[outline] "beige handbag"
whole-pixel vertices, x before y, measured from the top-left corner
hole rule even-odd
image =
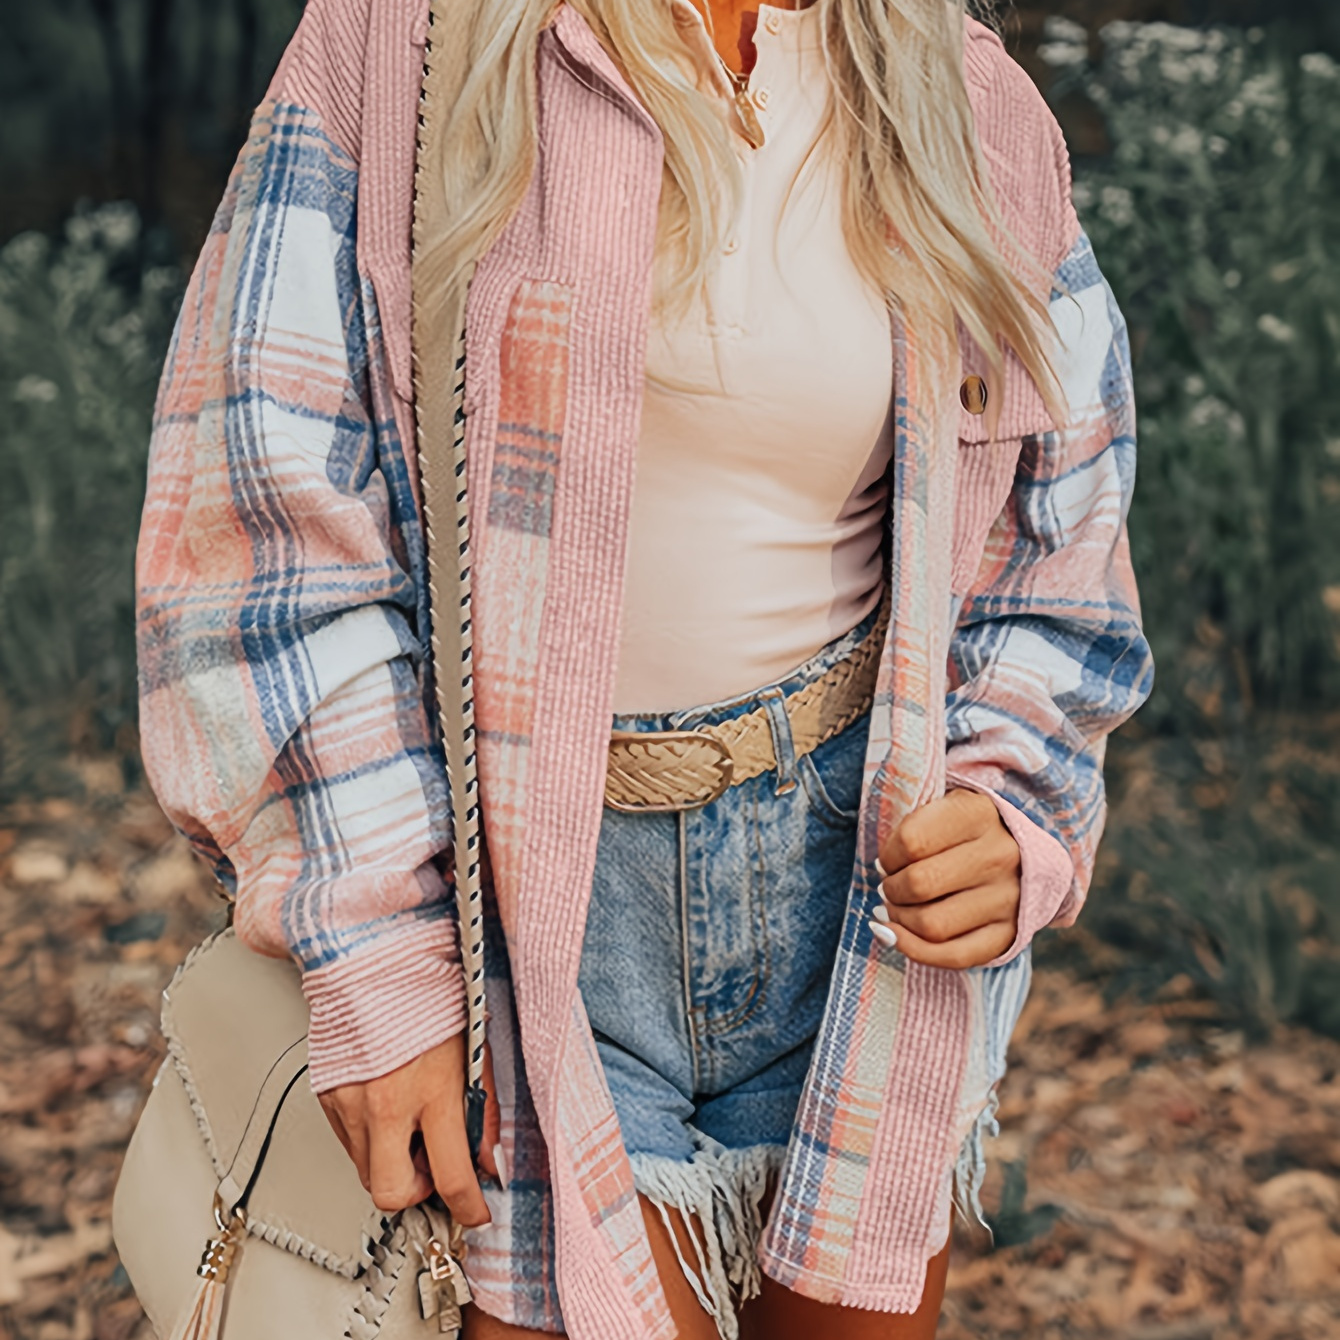
[[[451,1226],[430,1204],[388,1219],[376,1208],[331,1129],[307,1079],[307,1008],[292,965],[253,954],[228,930],[193,951],[165,993],[163,1026],[170,1050],[131,1142],[116,1191],[112,1224],[121,1259],[157,1335],[242,1340],[409,1340],[454,1330],[468,1293],[448,1252]]]
[[[112,1231],[123,1263],[159,1340],[402,1340],[457,1333],[469,1291],[461,1265],[464,1241],[435,1200],[391,1217],[376,1209],[326,1119],[307,1078],[307,1009],[296,967],[251,953],[229,929],[193,951],[164,993],[163,1026],[169,1052],[129,1146],[114,1199]],[[434,643],[437,695],[450,783],[458,913],[469,1010],[467,1124],[472,1151],[477,1152],[483,1123],[484,970],[479,821],[473,715],[469,534],[464,445],[464,320],[464,293],[421,295],[415,278],[415,341],[419,455],[434,613]],[[420,152],[463,72],[428,62],[420,111]],[[427,225],[421,194],[416,202],[416,242]]]

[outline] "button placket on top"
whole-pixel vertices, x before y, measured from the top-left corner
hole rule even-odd
[[[750,252],[753,246],[772,244],[772,237],[751,237],[749,249],[742,245],[744,231],[756,227],[757,202],[756,179],[759,156],[768,152],[776,117],[767,110],[773,99],[779,60],[795,56],[796,34],[793,27],[783,32],[784,18],[794,25],[800,12],[783,13],[772,6],[760,6],[760,20],[753,35],[757,58],[745,85],[766,136],[760,149],[739,145],[742,185],[738,211],[722,248],[722,256],[709,287],[709,331],[714,340],[743,339],[749,332]],[[723,374],[729,387],[727,364],[722,363]]]

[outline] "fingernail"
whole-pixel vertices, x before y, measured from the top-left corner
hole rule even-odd
[[[876,873],[881,880],[887,877],[888,873],[882,864],[882,862],[877,855],[874,861],[874,869]]]
[[[886,906],[882,904],[874,908],[872,915],[875,921],[887,925],[890,921],[890,916]]]
[[[886,925],[873,921],[868,923],[872,934],[875,939],[886,947],[891,948],[896,947],[898,941],[895,932]]]
[[[493,1147],[493,1159],[500,1183],[504,1188],[509,1186],[510,1180],[502,1144],[500,1142]]]

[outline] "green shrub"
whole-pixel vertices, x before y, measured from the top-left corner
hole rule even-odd
[[[0,472],[6,483],[0,491],[0,711],[5,715],[0,784],[18,785],[28,761],[21,744],[78,730],[105,747],[134,717],[133,554],[143,490],[152,401],[182,284],[176,267],[144,266],[137,214],[127,205],[77,213],[58,242],[36,234],[19,235],[0,250]]]
[[[1262,1038],[1279,1022],[1299,1022],[1340,1038],[1340,853],[1334,840],[1340,818],[1340,723],[1330,719],[1319,728],[1288,716],[1259,724],[1249,736],[1219,740],[1120,733],[1108,758],[1113,804],[1095,889],[1077,935],[1043,942],[1042,954],[1055,962],[1069,957],[1078,937],[1112,986],[1156,990],[1174,976],[1187,977],[1217,1003],[1222,1020]]]
[[[1340,1035],[1340,778],[1336,769],[1337,630],[1340,590],[1340,400],[1332,393],[1340,368],[1340,232],[1340,68],[1325,54],[1297,55],[1262,31],[1197,30],[1119,22],[1103,29],[1096,63],[1085,30],[1054,19],[1041,54],[1056,70],[1053,97],[1087,96],[1104,115],[1111,152],[1076,166],[1076,203],[1131,326],[1141,445],[1130,537],[1159,679],[1150,705],[1113,744],[1108,768],[1114,804],[1097,887],[1081,932],[1120,952],[1106,964],[1117,979],[1150,987],[1183,973],[1215,997],[1225,1018],[1259,1035],[1281,1020],[1298,1020]],[[1043,950],[1064,955],[1073,939]]]
[[[1101,32],[1101,60],[1091,65],[1084,30],[1053,20],[1042,54],[1058,71],[1055,94],[1086,94],[1103,113],[1112,145],[1109,157],[1076,165],[1076,204],[1130,323],[1140,419],[1140,465],[1130,533],[1160,679],[1147,719],[1218,729],[1253,709],[1333,700],[1338,690],[1335,605],[1340,594],[1340,288],[1340,67],[1323,53],[1296,58],[1262,33],[1114,23]]]

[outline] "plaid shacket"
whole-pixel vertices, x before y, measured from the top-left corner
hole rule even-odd
[[[380,1075],[461,1029],[465,1017],[451,901],[447,791],[427,679],[429,614],[411,393],[410,244],[416,114],[429,0],[313,0],[256,119],[189,288],[161,387],[138,567],[143,746],[150,778],[169,815],[236,890],[238,931],[255,949],[297,960],[311,1008],[312,1081],[319,1090]],[[1053,118],[993,35],[970,23],[963,65],[986,163],[1010,233],[1054,279],[1052,305],[1070,424],[1057,432],[1021,367],[1011,362],[994,421],[962,414],[955,393],[974,352],[953,339],[895,326],[896,437],[888,518],[893,616],[878,682],[848,914],[827,1010],[762,1252],[766,1272],[805,1295],[862,1308],[910,1312],[947,1225],[948,1176],[970,1131],[989,1121],[1007,1039],[1027,989],[1028,941],[1044,924],[1073,920],[1084,897],[1103,820],[1103,738],[1144,700],[1152,680],[1124,534],[1136,452],[1125,327],[1070,206],[1068,159]],[[488,997],[510,1187],[489,1193],[493,1224],[473,1235],[469,1271],[482,1307],[520,1325],[601,1340],[672,1334],[617,1124],[575,983],[599,829],[661,168],[661,136],[580,18],[565,5],[538,44],[539,157],[526,201],[479,267],[468,298],[467,438],[474,535],[476,680],[482,803],[489,858]],[[1017,942],[997,964],[962,974],[917,966],[871,941],[877,837],[949,782],[989,791],[1023,851],[1023,898]]]

